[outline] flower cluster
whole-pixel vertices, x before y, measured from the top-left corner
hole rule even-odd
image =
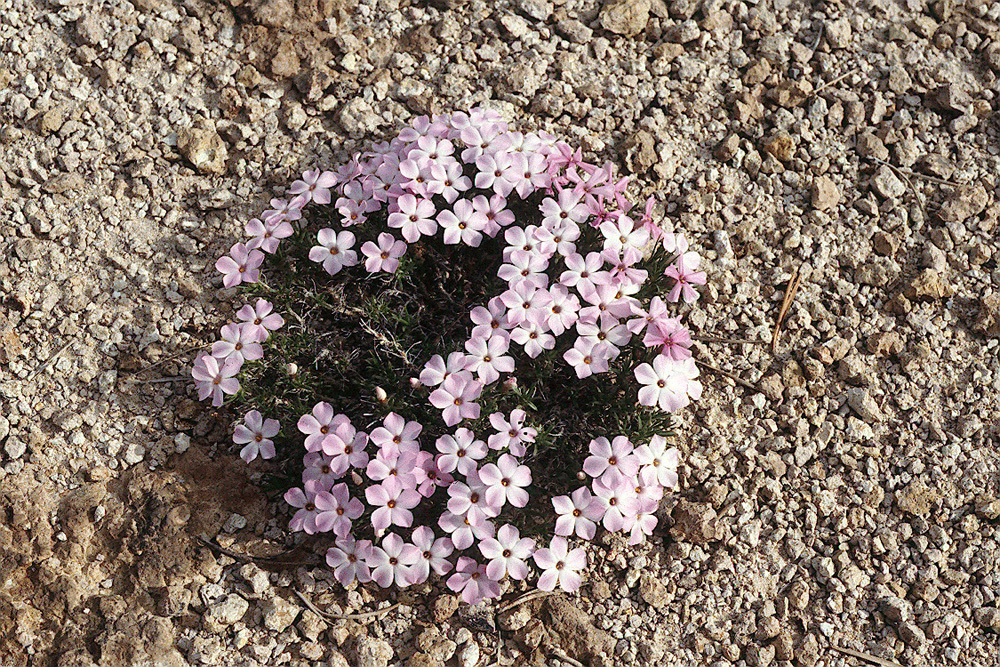
[[[663,490],[676,487],[678,454],[660,434],[637,446],[625,435],[592,438],[580,475],[589,484],[550,499],[556,514],[554,535],[545,547],[521,535],[516,520],[534,490],[527,452],[538,433],[520,407],[507,413],[482,410],[483,396],[515,380],[518,366],[552,354],[581,379],[609,372],[627,347],[639,348],[650,360],[626,368],[638,383],[637,403],[673,413],[702,395],[688,332],[668,304],[695,301],[706,276],[683,235],[664,232],[653,219],[651,197],[640,215],[627,198],[628,178],[616,178],[612,164],[596,165],[550,134],[511,132],[497,113],[479,108],[465,113],[420,118],[394,138],[332,172],[308,171],[290,186],[288,200],[272,200],[272,208],[245,225],[249,238],[216,263],[226,288],[259,281],[262,261],[290,236],[308,203],[335,208],[341,229],[319,228],[307,257],[331,277],[360,264],[370,274],[396,272],[411,246],[440,233],[443,244],[477,248],[487,239],[502,239],[501,290],[470,311],[470,336],[448,355],[433,355],[412,382],[439,413],[446,430],[427,438],[423,424],[392,412],[367,433],[323,401],[297,421],[305,446],[303,484],[284,495],[295,511],[290,528],[311,533],[332,533],[335,540],[326,557],[338,581],[402,587],[422,582],[434,571],[469,603],[499,595],[503,579],[526,580],[534,562],[542,589],[577,590],[585,558],[582,548],[571,549],[568,538],[593,539],[598,528],[627,532],[633,545],[651,535]],[[239,390],[239,367],[263,356],[262,342],[284,322],[263,299],[239,312],[240,323],[225,326],[211,353],[198,357],[193,373],[201,400],[212,396],[214,406]],[[251,410],[233,436],[245,460],[273,457],[277,422]],[[651,280],[645,259],[658,252],[672,258],[653,278],[665,277],[669,290],[644,302],[638,296]],[[439,510],[431,525],[416,525],[415,512],[428,505]],[[529,221],[514,214],[530,202],[535,212]]]

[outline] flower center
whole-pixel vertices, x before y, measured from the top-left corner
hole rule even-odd
[[[331,247],[329,252],[330,252],[331,255],[337,255],[339,252],[339,248],[335,247]]]
[[[336,513],[341,516],[344,515],[345,511],[346,510],[342,507],[338,507],[336,510]]]
[[[398,559],[394,557],[391,557],[389,560],[389,564],[394,566],[398,563]]]
[[[608,459],[609,463],[609,465],[613,466],[617,465],[617,461],[616,457],[613,456]]]
[[[257,442],[261,442],[263,438],[263,437],[262,433],[259,433],[255,434],[255,441]]]
[[[356,555],[352,554],[348,554],[347,558],[350,563],[356,563],[358,559],[357,559]]]
[[[429,560],[433,557],[432,556],[431,552],[427,551],[426,551],[424,552],[423,553],[423,557],[428,560]]]
[[[665,386],[665,381],[661,379],[657,381],[657,387],[662,388],[666,387]]]
[[[505,549],[502,553],[502,555],[504,558],[508,558],[511,556],[511,552],[509,549]]]
[[[305,505],[304,509],[305,509],[310,512],[315,510],[316,508],[314,504],[315,503],[309,502]]]
[[[488,354],[483,357],[484,362],[489,363],[491,360],[491,356]]]
[[[456,397],[454,400],[454,405],[459,406],[462,404],[462,400],[460,397]]]
[[[349,446],[345,446],[344,453],[348,455],[352,454],[353,450],[352,446],[347,445]]]
[[[557,570],[562,570],[564,567],[564,563],[561,561],[560,561],[556,563],[555,568]]]
[[[327,465],[323,465],[321,468],[321,472],[325,475],[330,473],[331,472],[331,468]]]
[[[329,432],[329,428],[327,425],[323,425],[320,429],[320,433],[325,435]]]
[[[394,500],[389,500],[387,504],[387,506],[388,508],[393,509],[396,505],[396,501]]]
[[[572,514],[573,514],[574,517],[579,517],[583,514],[582,513],[580,509],[574,509]]]
[[[381,258],[384,259],[388,259],[389,255],[388,251],[383,251],[381,254]]]
[[[474,504],[479,502],[479,495],[476,493],[474,493],[470,495],[470,502]]]
[[[254,320],[254,324],[256,325],[260,325],[262,321],[261,318],[257,318]]]
[[[501,480],[500,484],[505,487],[509,486],[510,483],[508,479],[505,478]]]

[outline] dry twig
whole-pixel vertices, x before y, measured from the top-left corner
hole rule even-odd
[[[28,376],[27,381],[30,381],[46,370],[55,360],[55,359],[71,345],[73,341],[71,340],[63,345],[62,347],[53,354],[33,372]]]
[[[849,70],[843,74],[828,82],[824,82],[813,90],[812,95],[817,95],[828,87],[835,85],[853,74],[861,71],[861,67],[856,67]]]
[[[222,554],[243,562],[252,562],[256,564],[260,564],[276,566],[285,566],[316,565],[322,562],[318,560],[304,561],[291,561],[280,559],[281,556],[294,552],[295,549],[280,553],[266,556],[257,556],[238,552],[227,549],[216,543],[199,536],[195,536],[198,541],[212,549]]]
[[[728,378],[740,385],[755,392],[759,392],[759,389],[753,384],[733,374],[718,368],[708,363],[697,360],[695,360],[696,364],[700,366],[708,369],[718,374]]]
[[[782,325],[799,286],[801,275],[801,263],[796,270],[786,289],[780,310],[777,319],[771,343],[771,348],[772,354],[776,352]]]
[[[351,614],[336,614],[323,611],[319,609],[303,594],[297,590],[293,590],[296,596],[313,612],[322,617],[333,620],[354,620],[358,621],[377,617],[393,610],[400,606],[402,603],[398,602],[387,607],[367,612]]]
[[[552,591],[535,590],[527,593],[514,600],[497,610],[497,614],[503,613],[508,611],[528,602],[556,594]]]
[[[554,647],[551,651],[552,655],[561,661],[569,664],[575,667],[584,667],[583,663],[569,656],[561,650]]]
[[[209,346],[209,344],[204,344],[199,346],[182,350],[156,362],[150,364],[138,370],[128,374],[122,377],[132,377],[147,371],[161,364],[171,361],[191,352],[203,349]]]
[[[767,341],[736,338],[732,338],[695,334],[691,334],[691,339],[707,342],[734,344],[767,345]]]
[[[881,666],[882,667],[902,667],[899,663],[881,658],[870,654],[857,651],[853,649],[831,645],[832,649]]]

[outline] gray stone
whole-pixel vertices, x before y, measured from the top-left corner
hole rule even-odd
[[[281,632],[291,625],[302,609],[297,606],[280,597],[276,596],[275,597],[265,601],[262,607],[265,627],[276,632]]]
[[[852,32],[851,25],[847,18],[841,18],[834,21],[826,22],[824,32],[825,38],[829,46],[833,49],[845,49],[849,47],[851,42]]]
[[[983,211],[989,203],[990,197],[985,188],[981,184],[959,187],[948,197],[938,212],[938,216],[941,221],[946,223],[953,222],[962,222],[971,217],[977,215]]]
[[[249,603],[240,595],[233,593],[217,599],[208,609],[203,618],[206,630],[210,632],[219,632],[225,627],[234,624],[242,618],[249,608]]]
[[[204,173],[224,174],[226,170],[226,161],[228,157],[228,149],[223,139],[211,125],[204,125],[180,129],[177,136],[177,147],[182,156],[198,170]]]
[[[839,189],[835,182],[828,176],[823,175],[814,178],[811,188],[811,201],[813,208],[823,211],[833,208],[839,204],[841,198],[841,194]]]
[[[387,667],[389,660],[391,660],[394,654],[393,650],[390,644],[383,640],[370,637],[366,635],[359,636],[355,643],[356,663],[356,667]]]
[[[629,37],[633,37],[644,31],[649,19],[651,0],[607,0],[604,5],[599,15],[600,24],[607,31]]]
[[[668,42],[680,44],[684,44],[696,40],[700,35],[700,30],[696,21],[690,19],[681,23],[668,27],[664,32],[664,37]]]
[[[896,175],[890,167],[883,165],[878,168],[872,179],[871,184],[876,193],[885,199],[889,199],[894,200],[899,198],[906,192],[906,186]]]
[[[862,388],[852,387],[847,391],[848,404],[864,421],[870,423],[883,421],[884,416],[878,405],[867,389]]]

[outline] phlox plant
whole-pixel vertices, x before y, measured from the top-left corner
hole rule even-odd
[[[700,257],[681,235],[664,231],[654,219],[652,197],[641,211],[628,200],[628,178],[618,178],[611,163],[598,167],[551,134],[513,132],[496,112],[480,108],[416,120],[396,137],[332,171],[308,170],[258,218],[246,223],[247,237],[216,263],[226,287],[238,287],[248,300],[211,349],[197,358],[192,372],[200,399],[249,408],[232,436],[244,460],[274,459],[274,480],[285,485],[284,499],[295,510],[289,529],[328,536],[327,561],[337,581],[403,588],[439,575],[467,604],[499,596],[506,580],[534,580],[539,589],[576,591],[587,560],[576,540],[593,540],[599,530],[622,531],[634,545],[652,535],[662,494],[677,485],[678,450],[669,446],[670,416],[703,392],[678,307],[697,301],[696,286],[706,283]]]

